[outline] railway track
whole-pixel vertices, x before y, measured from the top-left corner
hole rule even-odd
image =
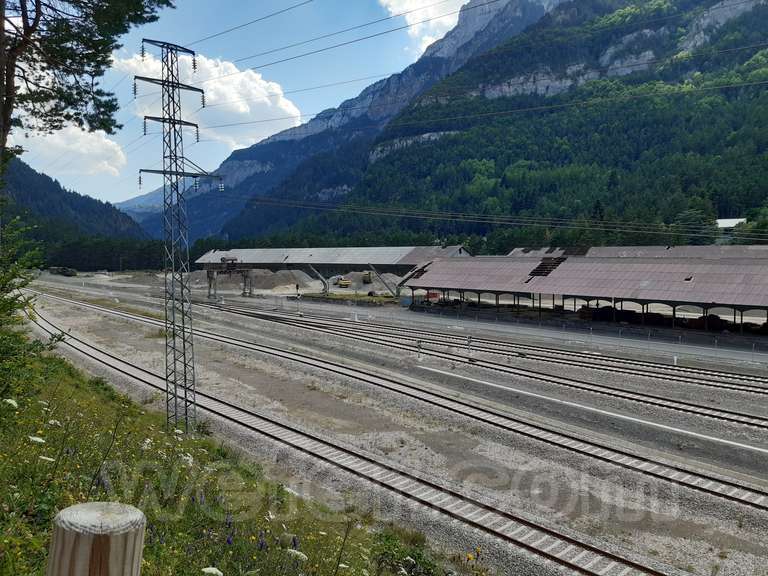
[[[614,373],[641,376],[668,381],[768,396],[768,379],[750,375],[668,365],[660,363],[578,352],[540,346],[520,344],[483,338],[471,337],[471,348],[473,352],[509,357],[513,356],[548,363],[592,369]],[[272,311],[203,302],[194,302],[199,306],[271,321],[286,320],[309,327],[315,326],[344,328],[340,335],[347,333],[364,337],[374,336],[395,337],[404,340],[443,347],[466,348],[469,339],[465,336],[385,324],[353,321],[324,316],[312,315],[300,316]]]
[[[198,391],[197,400],[199,409],[285,445],[428,508],[554,563],[574,574],[610,576],[663,576],[665,573],[617,553],[608,551],[570,535],[494,507],[457,491],[416,475],[373,456],[338,444],[261,413],[241,407],[217,397]],[[164,379],[158,375],[98,348],[77,337],[69,335],[64,338],[64,343],[83,355],[151,388],[165,390]],[[61,329],[38,314],[38,320],[32,321],[49,334],[61,333]]]
[[[660,480],[764,511],[768,511],[768,491],[715,475],[694,470],[658,459],[642,457],[631,451],[614,448],[598,442],[585,440],[576,435],[538,424],[492,409],[478,407],[477,403],[465,400],[459,396],[423,388],[337,363],[236,338],[197,329],[195,333],[197,337],[238,347],[295,362],[382,388],[514,434],[520,435],[558,448]],[[151,318],[55,296],[46,296],[50,298],[152,326],[163,326],[162,322]]]
[[[312,330],[316,332],[382,345],[387,347],[444,359],[456,363],[462,363],[514,376],[520,376],[545,383],[624,400],[722,421],[768,430],[768,418],[761,416],[707,406],[689,402],[670,399],[662,396],[638,392],[633,392],[612,386],[592,383],[567,377],[557,376],[534,370],[512,366],[459,354],[420,347],[413,344],[404,344],[396,337],[391,336],[381,337],[364,333],[355,333],[347,328],[342,329],[304,323],[302,318],[278,319],[272,318],[273,322]]]

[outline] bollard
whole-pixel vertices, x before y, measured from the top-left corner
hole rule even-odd
[[[72,506],[61,511],[54,519],[53,534],[48,560],[47,576],[140,576],[146,519],[141,511],[129,505],[109,502],[92,502]]]

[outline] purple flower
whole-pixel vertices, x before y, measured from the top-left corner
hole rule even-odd
[[[233,543],[233,536],[230,534],[227,538],[226,543],[227,541],[227,545],[232,545]]]

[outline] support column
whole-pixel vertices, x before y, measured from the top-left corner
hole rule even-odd
[[[208,290],[208,299],[217,299],[217,280],[218,272],[214,270],[207,270]]]
[[[646,304],[641,304],[642,310],[642,324],[644,327],[645,323],[646,307]]]
[[[673,304],[672,309],[672,326],[673,330],[675,328],[676,316],[676,310],[677,306]]]
[[[744,313],[742,309],[740,312],[740,334],[743,334],[744,332]]]
[[[539,321],[541,321],[542,317],[542,297],[541,293],[539,293],[538,298],[538,313]]]
[[[708,312],[709,312],[708,308],[703,308],[704,315],[705,321],[705,330],[708,331],[708,316],[709,316]]]

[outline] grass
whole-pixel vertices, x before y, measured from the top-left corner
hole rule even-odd
[[[1,367],[11,368],[18,378],[9,377],[7,370],[0,378],[0,514],[0,574],[44,575],[52,520],[59,510],[77,503],[99,500],[115,500],[135,505],[144,511],[148,520],[142,575],[147,576],[202,574],[202,568],[216,567],[224,574],[252,574],[293,576],[378,575],[442,575],[449,560],[430,551],[423,536],[394,526],[379,526],[372,517],[330,510],[292,495],[284,486],[265,477],[259,466],[211,437],[204,427],[195,438],[166,429],[163,415],[149,411],[118,393],[103,379],[88,378],[65,361],[39,349],[27,348],[23,357]],[[451,569],[466,574],[487,574],[482,564],[465,561],[465,551],[451,555],[461,561]]]

